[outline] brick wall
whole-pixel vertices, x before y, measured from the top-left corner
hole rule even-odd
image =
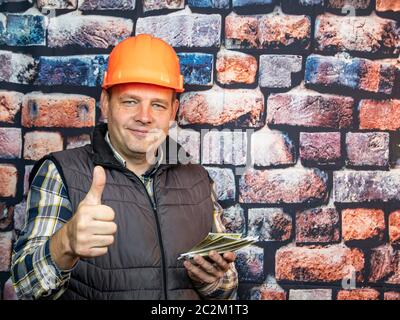
[[[181,106],[177,116],[179,141],[209,172],[216,182],[219,200],[225,209],[224,222],[229,231],[259,236],[260,243],[238,253],[237,265],[240,275],[239,297],[243,299],[400,299],[400,91],[399,87],[400,49],[400,0],[190,0],[184,1],[136,0],[2,0],[0,7],[0,295],[5,299],[14,298],[9,279],[11,246],[23,226],[27,187],[27,177],[35,161],[51,151],[73,148],[87,143],[94,123],[103,120],[98,103],[102,78],[109,52],[116,43],[129,35],[149,33],[164,39],[177,49],[187,89],[180,97]]]

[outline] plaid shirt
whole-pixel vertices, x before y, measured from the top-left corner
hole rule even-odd
[[[22,299],[36,299],[45,297],[56,299],[66,290],[72,270],[61,270],[52,259],[49,246],[51,236],[64,225],[73,215],[71,202],[68,198],[66,190],[61,177],[56,167],[52,161],[46,160],[39,169],[33,180],[28,193],[25,224],[13,249],[11,273],[14,288],[18,297]],[[238,278],[234,263],[230,263],[230,268],[220,280],[211,284],[203,284],[192,282],[200,295],[206,299],[236,299],[236,294],[238,282]],[[218,203],[215,195],[214,186],[212,186],[212,197],[214,204],[214,215],[213,232],[226,232],[221,220],[222,208]],[[162,151],[160,147],[158,155],[158,160],[145,174],[140,177],[152,199],[152,176],[161,161]],[[116,158],[125,166],[126,162],[111,145],[107,131],[106,140],[113,151]]]

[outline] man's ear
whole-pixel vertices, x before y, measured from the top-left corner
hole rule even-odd
[[[103,88],[101,93],[100,100],[101,118],[104,122],[107,122],[109,109],[110,105],[110,97],[108,92],[104,89]]]
[[[179,99],[175,99],[172,105],[172,109],[173,111],[171,117],[172,119],[170,120],[175,120],[178,109],[180,104]]]

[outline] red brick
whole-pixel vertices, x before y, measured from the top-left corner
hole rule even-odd
[[[367,9],[371,2],[371,0],[328,0],[327,2],[327,6],[328,8],[339,9],[345,8],[346,9],[347,7],[357,9]]]
[[[340,132],[300,132],[300,145],[299,149],[301,161],[306,164],[329,165],[334,165],[339,163],[341,156],[341,136]]]
[[[389,134],[385,132],[369,132],[365,133],[361,132],[348,132],[346,136],[347,164],[353,166],[374,166],[387,167],[389,163]]]
[[[396,75],[398,72],[397,68],[391,63],[387,63],[377,60],[372,60],[361,58],[353,58],[347,53],[341,53],[334,56],[327,56],[312,54],[307,57],[305,71],[305,81],[306,85],[311,85],[334,90],[345,88],[353,90],[357,90],[375,93],[392,94],[396,86]]]
[[[384,300],[400,300],[400,292],[396,292],[390,291],[389,292],[385,292],[384,295]]]
[[[247,235],[252,236],[258,237],[259,241],[285,241],[289,239],[291,234],[292,228],[292,220],[291,216],[286,213],[280,208],[250,208],[248,211],[248,226]]]
[[[377,61],[379,61],[383,63],[389,64],[395,66],[400,72],[400,57],[398,58],[389,58],[381,59],[377,59]]]
[[[239,183],[240,192],[239,197],[239,202],[244,203],[271,203],[275,204],[286,203],[305,203],[317,201],[325,201],[327,197],[327,174],[317,169],[293,168],[285,169],[257,170],[251,169],[247,170],[241,177]]]
[[[296,48],[303,48],[305,49],[309,48],[311,33],[311,20],[308,16],[302,15],[288,15],[271,13],[273,14],[261,15],[259,22],[259,39],[261,47],[265,48],[268,47],[281,47],[296,46]]]
[[[91,127],[95,125],[95,99],[87,96],[70,94],[43,94],[39,92],[29,94],[25,95],[22,111],[22,125],[26,127],[71,127],[76,128],[87,127]]]
[[[15,122],[15,118],[16,114],[20,111],[22,103],[22,100],[24,95],[21,93],[13,91],[10,91],[0,90],[0,122],[13,123]]]
[[[292,12],[293,11],[301,10],[302,11],[308,11],[321,9],[324,5],[324,2],[326,2],[326,0],[294,0],[296,1],[290,0],[285,0],[281,1],[283,9],[286,11],[287,10]],[[268,1],[271,2],[275,2],[273,1]],[[263,2],[265,1],[260,1]]]
[[[397,0],[376,0],[376,11],[393,11],[397,12],[400,11],[400,2]]]
[[[67,137],[67,144],[66,149],[71,149],[80,147],[90,143],[90,135],[86,134],[80,134],[82,135]]]
[[[393,54],[399,53],[399,42],[398,38],[399,34],[394,20],[384,19],[377,16],[341,16],[330,14],[324,14],[317,17],[316,22],[315,40],[317,45],[316,48],[321,51],[352,51],[370,53]]]
[[[299,289],[293,290],[295,289],[290,289],[289,296],[289,300],[332,300],[332,289]]]
[[[236,204],[236,205],[226,208],[224,208],[223,213],[221,219],[223,225],[228,233],[242,233],[244,234],[246,230],[246,224],[243,207],[241,209],[240,205]]]
[[[8,206],[4,203],[0,202],[0,230],[4,230],[8,229],[11,225],[13,221],[14,215],[14,207],[12,206]]]
[[[319,207],[296,212],[296,243],[330,243],[339,241],[340,237],[339,228],[339,214],[334,207]]]
[[[346,203],[362,202],[377,201],[384,202],[400,200],[400,195],[398,191],[400,188],[400,169],[393,169],[389,171],[346,170],[333,172],[333,193],[335,202]]]
[[[268,274],[266,281],[262,284],[259,286],[253,287],[250,292],[250,300],[285,300],[287,299],[287,295],[285,290],[281,288],[277,282],[276,283],[276,279],[269,275]]]
[[[20,158],[21,156],[22,141],[21,128],[0,128],[0,158],[12,159],[13,158]]]
[[[28,10],[30,11],[16,13],[8,12],[6,14],[6,21],[3,13],[1,19],[2,29],[5,30],[0,41],[9,46],[45,46],[46,30],[46,17],[35,10]]]
[[[40,56],[38,59],[38,75],[34,82],[37,86],[54,86],[58,85],[69,86],[74,86],[74,88],[79,88],[83,86],[90,87],[98,87],[102,80],[107,64],[108,55],[104,54],[85,54],[81,55],[66,55]]]
[[[190,162],[198,164],[200,163],[200,142],[201,140],[200,133],[192,129],[183,129],[176,125],[170,128],[169,136],[180,144],[184,149],[191,157]],[[182,162],[182,158],[181,160],[182,163],[188,163],[189,159],[184,158]]]
[[[79,6],[78,9],[83,11],[100,10],[135,10],[136,0],[117,0],[119,1],[111,0],[82,0],[77,2]]]
[[[292,76],[302,70],[302,56],[296,55],[285,55],[277,54],[275,55],[268,54],[264,55],[260,55],[259,82],[260,87],[273,88],[288,88],[292,86]]]
[[[257,70],[257,60],[251,55],[240,52],[227,50],[220,50],[217,55],[216,65],[217,77],[218,82],[222,84],[242,83],[249,84],[254,83]]]
[[[275,270],[277,280],[313,282],[317,281],[322,282],[333,282],[340,281],[348,276],[348,267],[350,266],[355,269],[357,281],[362,281],[363,277],[362,273],[364,269],[364,254],[359,249],[355,248],[351,249],[343,245],[335,245],[323,247],[319,246],[305,246],[297,247],[293,245],[288,245],[277,250],[275,260]]]
[[[24,148],[24,159],[31,160],[38,160],[51,152],[63,150],[63,139],[60,133],[56,132],[32,131],[25,134],[24,141],[25,139]]]
[[[385,228],[384,212],[379,209],[371,209],[357,208],[355,209],[344,209],[342,212],[342,236],[345,241],[358,240],[374,239],[375,240],[383,240]]]
[[[267,122],[271,125],[284,125],[308,127],[317,127],[331,129],[351,128],[352,124],[354,99],[350,97],[339,96],[335,95],[320,94],[314,91],[297,88],[286,93],[271,94],[268,98],[267,105]]]
[[[259,89],[223,89],[215,85],[212,89],[205,91],[183,93],[180,98],[180,107],[178,112],[179,122],[180,125],[196,124],[208,124],[217,126],[232,122],[239,125],[244,125],[252,127],[260,127],[262,124],[262,116],[264,112],[264,97]]]
[[[400,250],[395,250],[392,246],[388,245],[384,245],[376,248],[373,248],[371,252],[370,263],[370,269],[369,282],[383,282],[390,284],[400,284]]]
[[[234,175],[232,170],[228,168],[205,167],[209,175],[215,184],[215,189],[218,200],[224,200],[235,199],[236,192],[235,179]]]
[[[374,61],[378,61],[384,64],[387,64],[393,66],[397,69],[398,72],[400,72],[400,57],[396,58],[389,58],[377,59]]]
[[[241,16],[231,12],[225,19],[225,43],[228,48],[242,48],[244,47],[259,48],[260,46],[258,37],[259,19],[257,16]]]
[[[39,9],[71,9],[76,9],[78,1],[79,0],[37,0],[37,5]],[[44,10],[44,14],[45,13],[47,12]]]
[[[71,45],[76,45],[84,47],[103,48],[107,48],[115,45],[132,34],[133,28],[133,20],[117,17],[94,15],[81,15],[79,10],[73,12],[55,17],[51,18],[48,27],[48,33],[47,38],[49,47],[61,47]]]
[[[225,19],[225,41],[226,47],[230,49],[245,48],[260,48],[277,49],[291,47],[296,47],[296,49],[306,49],[310,46],[311,28],[311,21],[308,16],[300,15],[288,15],[276,12],[270,14],[253,16],[241,16],[234,13],[229,14]]]
[[[388,130],[395,131],[400,129],[400,99],[390,99],[388,100],[362,100],[359,105],[359,109],[360,129],[367,129]]]
[[[337,300],[379,300],[380,293],[377,290],[368,288],[362,288],[364,289],[345,290],[338,291]]]
[[[277,291],[269,289],[261,289],[260,300],[286,300],[286,292],[282,291]]]
[[[252,245],[245,248],[239,249],[237,252],[235,263],[239,276],[239,281],[245,281],[262,282],[265,276],[264,273],[264,249],[257,246]]]
[[[34,79],[37,74],[37,62],[32,56],[24,54],[19,53],[15,53],[11,51],[0,50],[0,81],[2,81],[20,84],[29,84],[33,83]]]
[[[0,232],[0,272],[9,271],[10,269],[11,260],[12,244],[12,231],[8,231],[10,232]]]
[[[3,292],[3,299],[6,300],[18,300],[15,290],[13,286],[11,278],[10,278],[5,282]]]
[[[0,164],[0,197],[15,197],[17,184],[18,174],[17,170],[15,166],[11,164]]]
[[[358,89],[370,92],[383,93],[389,94],[393,93],[394,89],[396,85],[396,75],[398,72],[396,68],[393,64],[382,62],[378,60],[375,61],[363,59],[365,60],[360,60],[360,78],[358,86]]]
[[[143,0],[143,11],[146,12],[155,10],[168,9],[180,9],[184,8],[185,2],[184,0],[167,1],[163,0]]]
[[[25,223],[26,213],[26,200],[25,200],[20,203],[16,204],[14,208],[14,229],[18,231],[20,231],[22,230]]]
[[[400,210],[396,210],[398,211],[391,212],[389,215],[389,239],[392,244],[400,244]]]
[[[28,193],[29,189],[29,175],[33,167],[33,165],[27,165],[25,166],[24,179],[24,195],[26,195]]]
[[[295,164],[294,148],[294,144],[290,138],[286,133],[276,130],[270,130],[266,125],[262,129],[255,132],[251,135],[251,149],[252,163],[258,166],[272,166],[288,164]]]
[[[270,289],[261,289],[260,300],[286,300],[286,292],[284,291],[277,291]]]
[[[215,47],[220,47],[221,38],[222,18],[220,14],[206,14],[192,13],[187,5],[186,8],[175,13],[153,16],[139,17],[136,22],[135,35],[146,33],[162,39],[174,47],[200,47],[204,48]]]
[[[222,130],[222,131],[211,130],[204,134],[202,148],[202,164],[218,164],[220,165],[225,164],[242,165],[246,164],[247,154],[247,137],[246,132],[229,130],[227,131]]]

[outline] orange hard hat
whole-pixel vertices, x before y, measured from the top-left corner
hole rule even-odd
[[[184,78],[180,73],[179,59],[175,51],[169,44],[162,40],[147,34],[139,34],[139,35],[125,39],[115,46],[109,56],[107,71],[104,74],[102,88],[107,89],[116,84],[129,83],[135,82],[153,84],[174,89],[178,92],[184,92],[183,82]]]

